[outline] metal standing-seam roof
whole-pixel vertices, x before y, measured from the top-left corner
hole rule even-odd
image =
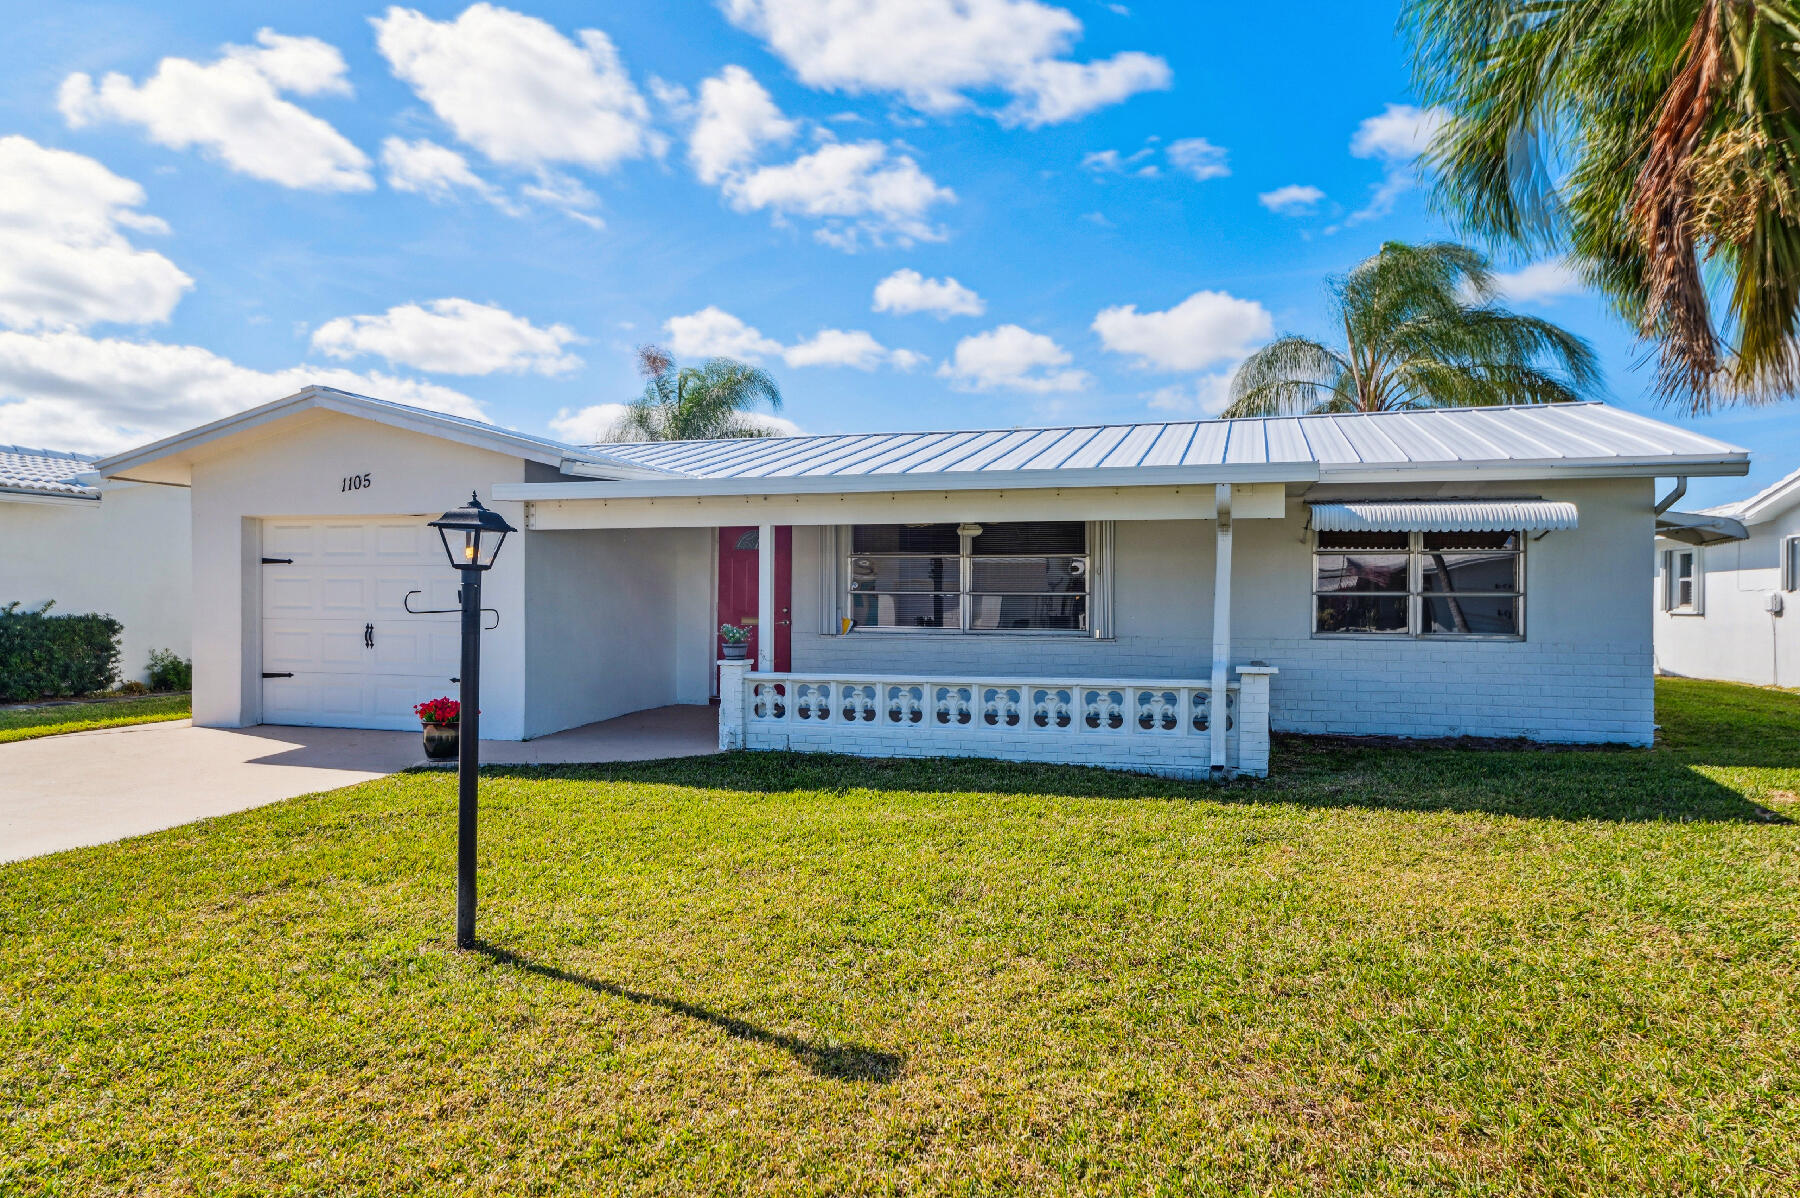
[[[945,432],[839,434],[757,439],[603,444],[586,447],[593,466],[577,472],[603,478],[609,459],[696,479],[781,479],[1061,471],[1154,471],[1160,468],[1315,465],[1320,479],[1410,468],[1540,463],[1546,466],[1653,466],[1672,474],[1685,462],[1739,474],[1746,451],[1714,439],[1603,404],[1583,403],[1054,428]]]
[[[72,453],[10,445],[0,445],[0,493],[91,499],[99,499],[100,493],[97,488],[76,482],[77,476],[93,469],[92,460]]]

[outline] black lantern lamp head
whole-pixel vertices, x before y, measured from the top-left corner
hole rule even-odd
[[[484,571],[491,568],[507,534],[516,531],[500,515],[481,504],[477,496],[472,492],[469,502],[431,522],[430,526],[438,529],[451,564],[458,569]]]

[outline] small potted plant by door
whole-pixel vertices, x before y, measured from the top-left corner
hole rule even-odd
[[[742,660],[747,658],[749,633],[747,629],[728,623],[720,626],[719,633],[721,644],[721,656],[727,660]]]
[[[459,726],[460,706],[457,700],[445,696],[416,705],[415,712],[422,724],[424,752],[429,760],[449,760],[457,757],[459,746]]]

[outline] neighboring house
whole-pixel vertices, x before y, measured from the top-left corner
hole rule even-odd
[[[150,651],[163,648],[188,657],[192,622],[189,496],[187,488],[104,481],[94,471],[91,459],[57,451],[0,445],[0,605],[16,602],[28,610],[54,600],[53,611],[68,614],[95,612],[110,615],[122,623],[120,670],[122,679],[144,679]]]
[[[721,697],[721,743],[907,755],[959,754],[1092,763],[1190,774],[1267,771],[1268,731],[1650,743],[1653,730],[1652,614],[1642,599],[1657,477],[1746,473],[1746,451],[1618,409],[1594,404],[1108,426],[576,446],[316,387],[99,463],[106,476],[193,488],[195,721],[213,726],[279,723],[411,728],[411,704],[450,691],[458,660],[455,617],[406,611],[453,606],[457,578],[426,521],[478,494],[516,526],[483,589],[498,625],[484,635],[484,734],[526,739],[638,710]],[[755,627],[754,664],[716,662],[721,621]]]
[[[1657,523],[1655,599],[1655,645],[1659,673],[1792,687],[1800,686],[1800,470],[1749,499],[1692,513],[1665,511]]]

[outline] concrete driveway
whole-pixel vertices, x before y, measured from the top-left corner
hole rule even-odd
[[[0,744],[0,862],[135,836],[308,793],[352,785],[424,762],[418,732],[263,726],[241,729],[195,728],[186,720],[99,730]],[[482,741],[482,759],[489,764],[591,763],[702,755],[717,752],[717,715],[710,706],[675,706],[639,712],[525,742]]]
[[[422,756],[417,733],[264,726],[237,730],[196,728],[184,720],[99,730],[0,744],[0,862],[139,835],[304,794],[367,781],[415,764]]]

